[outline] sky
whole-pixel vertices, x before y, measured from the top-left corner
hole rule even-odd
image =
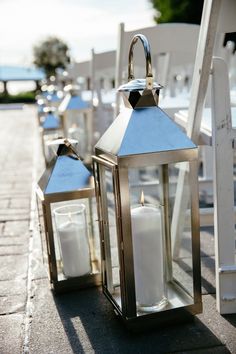
[[[151,26],[155,24],[153,18],[155,13],[149,0],[39,0],[0,0],[0,65],[31,65],[33,60],[33,46],[37,44],[49,36],[56,36],[66,42],[70,49],[71,58],[77,61],[89,60],[91,56],[91,49],[94,48],[95,52],[99,52],[116,49],[119,23],[124,22],[126,30]]]

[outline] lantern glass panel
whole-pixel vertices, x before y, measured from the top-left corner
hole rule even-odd
[[[45,160],[48,164],[53,157],[54,156],[50,150],[49,144],[54,140],[58,138],[60,135],[60,130],[59,130],[52,132],[48,133],[44,132],[43,135],[43,145]]]
[[[68,137],[73,139],[78,140],[78,152],[79,150],[81,156],[84,158],[88,147],[88,134],[86,126],[86,113],[82,112],[78,112],[73,110],[69,110],[66,112],[67,116],[67,122],[66,120],[67,128],[67,133]]]
[[[182,226],[181,230],[180,239],[179,249],[175,255],[174,244],[172,246],[172,251],[173,255],[172,260],[172,267],[173,281],[181,285],[186,291],[188,293],[193,297],[193,263],[192,254],[193,256],[192,247],[192,233],[191,218],[190,197],[191,189],[190,191],[189,168],[189,163],[185,162],[175,164],[169,165],[169,178],[170,194],[169,198],[170,202],[170,218],[172,223],[172,217],[175,199],[176,191],[176,182],[178,177],[181,173],[185,171],[186,176],[185,180],[184,189],[184,195],[187,200],[187,210],[184,215],[181,215],[182,219]]]
[[[189,162],[182,163],[138,168],[129,168],[129,175],[130,209],[133,252],[135,289],[137,312],[140,315],[150,312],[154,312],[189,305],[194,303],[193,296],[193,279],[191,231],[191,212],[189,208],[183,219],[183,224],[179,254],[177,258],[173,258],[173,252],[174,246],[171,239],[171,228],[173,209],[176,193],[176,187],[179,174],[184,170],[189,171]],[[187,177],[185,181],[184,192],[186,196],[190,196],[189,181]]]
[[[119,288],[120,286],[119,267],[120,269],[119,262],[118,250],[117,237],[116,216],[115,211],[115,201],[114,194],[113,179],[111,171],[109,169],[105,168],[105,176],[107,193],[108,213],[109,236],[110,250],[111,254],[112,278],[112,285],[113,289],[112,293],[114,294],[120,291]]]
[[[99,178],[104,182],[101,184],[102,206],[104,225],[104,249],[106,262],[105,267],[105,272],[104,276],[105,286],[109,292],[113,297],[117,303],[119,307],[121,306],[120,301],[120,270],[119,255],[117,234],[116,213],[116,206],[114,190],[112,170],[99,164]]]
[[[54,245],[58,277],[58,281],[73,277],[81,276],[98,272],[99,248],[99,240],[93,236],[99,234],[92,228],[96,227],[94,209],[96,211],[93,199],[84,198],[84,199],[73,200],[53,203],[50,204],[51,210]]]

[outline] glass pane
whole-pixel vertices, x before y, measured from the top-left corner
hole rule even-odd
[[[117,237],[117,229],[116,222],[115,207],[114,190],[111,171],[107,169],[105,169],[105,177],[107,193],[108,214],[109,236],[109,240],[111,256],[112,278],[113,293],[114,292],[116,292],[120,285],[119,266],[118,246]]]
[[[169,165],[169,183],[170,187],[169,190],[170,214],[172,238],[172,242],[171,249],[173,257],[172,258],[172,278],[174,284],[180,284],[184,290],[193,297],[193,274],[192,251],[192,239],[191,218],[190,197],[189,172],[189,163],[185,162],[177,163],[178,164]],[[182,210],[176,213],[177,209],[174,212],[177,187],[178,178],[183,181],[183,195],[184,197]]]
[[[84,158],[86,156],[86,152],[88,147],[88,133],[86,129],[86,124],[85,120],[86,118],[86,114],[77,112],[75,111],[68,111],[67,116],[67,125],[68,137],[73,139],[78,140],[78,147],[80,155]]]
[[[134,265],[134,271],[137,311],[139,315],[149,312],[153,312],[186,306],[193,303],[193,279],[191,213],[189,206],[190,187],[189,186],[189,164],[185,162],[176,164],[164,165],[139,169],[129,169],[129,177],[131,212],[131,219]],[[179,175],[185,173],[183,193],[186,201],[187,212],[181,213],[178,219],[180,223],[179,232],[176,243],[172,238],[175,227],[172,226],[172,220],[174,225],[173,212],[177,189],[177,183]],[[179,244],[179,249],[175,247]],[[178,250],[178,254],[174,253]]]
[[[98,228],[95,221],[97,218],[94,198],[90,199],[86,198],[86,199],[73,200],[51,204],[51,211],[53,223],[53,228],[54,242],[58,275],[58,280],[62,280],[66,278],[82,276],[99,272],[99,264],[100,250],[98,236]]]
[[[109,169],[99,164],[99,173],[101,192],[102,213],[101,217],[103,221],[103,229],[104,233],[101,238],[104,238],[105,266],[104,272],[105,280],[104,278],[105,284],[104,285],[111,294],[116,301],[118,306],[121,306],[120,293],[120,273],[119,254],[117,236],[117,231],[115,207],[115,202],[113,180],[112,171]]]
[[[49,133],[45,134],[43,134],[43,151],[46,164],[47,162],[48,164],[55,155],[51,149],[50,148],[49,144],[54,140],[58,138],[59,135],[60,137],[61,131],[59,130]]]
[[[154,167],[150,167],[140,168],[135,168],[129,169],[129,174],[130,196],[130,201],[131,205],[136,205],[140,204],[140,200],[142,191],[143,191],[145,198],[145,203],[152,204],[159,203],[160,199],[160,192],[159,185],[160,175],[158,167]]]

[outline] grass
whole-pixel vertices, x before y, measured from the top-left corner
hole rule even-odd
[[[6,104],[7,103],[35,103],[35,92],[31,91],[29,92],[23,92],[16,95],[12,95],[8,94],[0,93],[0,104],[2,103]]]

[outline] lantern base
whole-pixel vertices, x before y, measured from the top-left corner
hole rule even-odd
[[[90,274],[78,277],[74,277],[61,280],[51,280],[52,286],[52,290],[53,290],[55,294],[71,291],[76,290],[99,286],[101,285],[101,274],[99,273],[93,273],[95,274]]]
[[[165,311],[165,310],[150,314],[144,314],[135,318],[131,318],[127,319],[122,316],[118,316],[127,329],[131,332],[143,332],[148,331],[154,328],[163,328],[168,326],[176,325],[176,323],[181,324],[192,322],[196,319],[195,315],[202,312],[202,304],[200,303],[184,308],[173,309],[169,311]]]
[[[122,304],[120,290],[118,287],[115,293],[110,293],[107,288],[103,285],[103,292],[113,306],[116,314],[122,319],[128,329],[135,332],[137,331],[141,331],[155,327],[169,325],[176,323],[188,322],[194,320],[194,315],[198,314],[202,312],[202,306],[200,288],[198,295],[198,301],[195,302],[193,297],[187,293],[177,284],[168,283],[167,286],[167,290],[168,302],[167,300],[163,302],[163,306],[156,310],[155,306],[149,307],[144,311],[137,306],[137,310],[135,314],[128,317],[126,313],[122,313]]]
[[[139,312],[150,313],[157,312],[163,309],[168,305],[168,300],[164,297],[163,296],[162,300],[157,303],[152,305],[153,306],[141,304],[137,304],[138,313]]]

